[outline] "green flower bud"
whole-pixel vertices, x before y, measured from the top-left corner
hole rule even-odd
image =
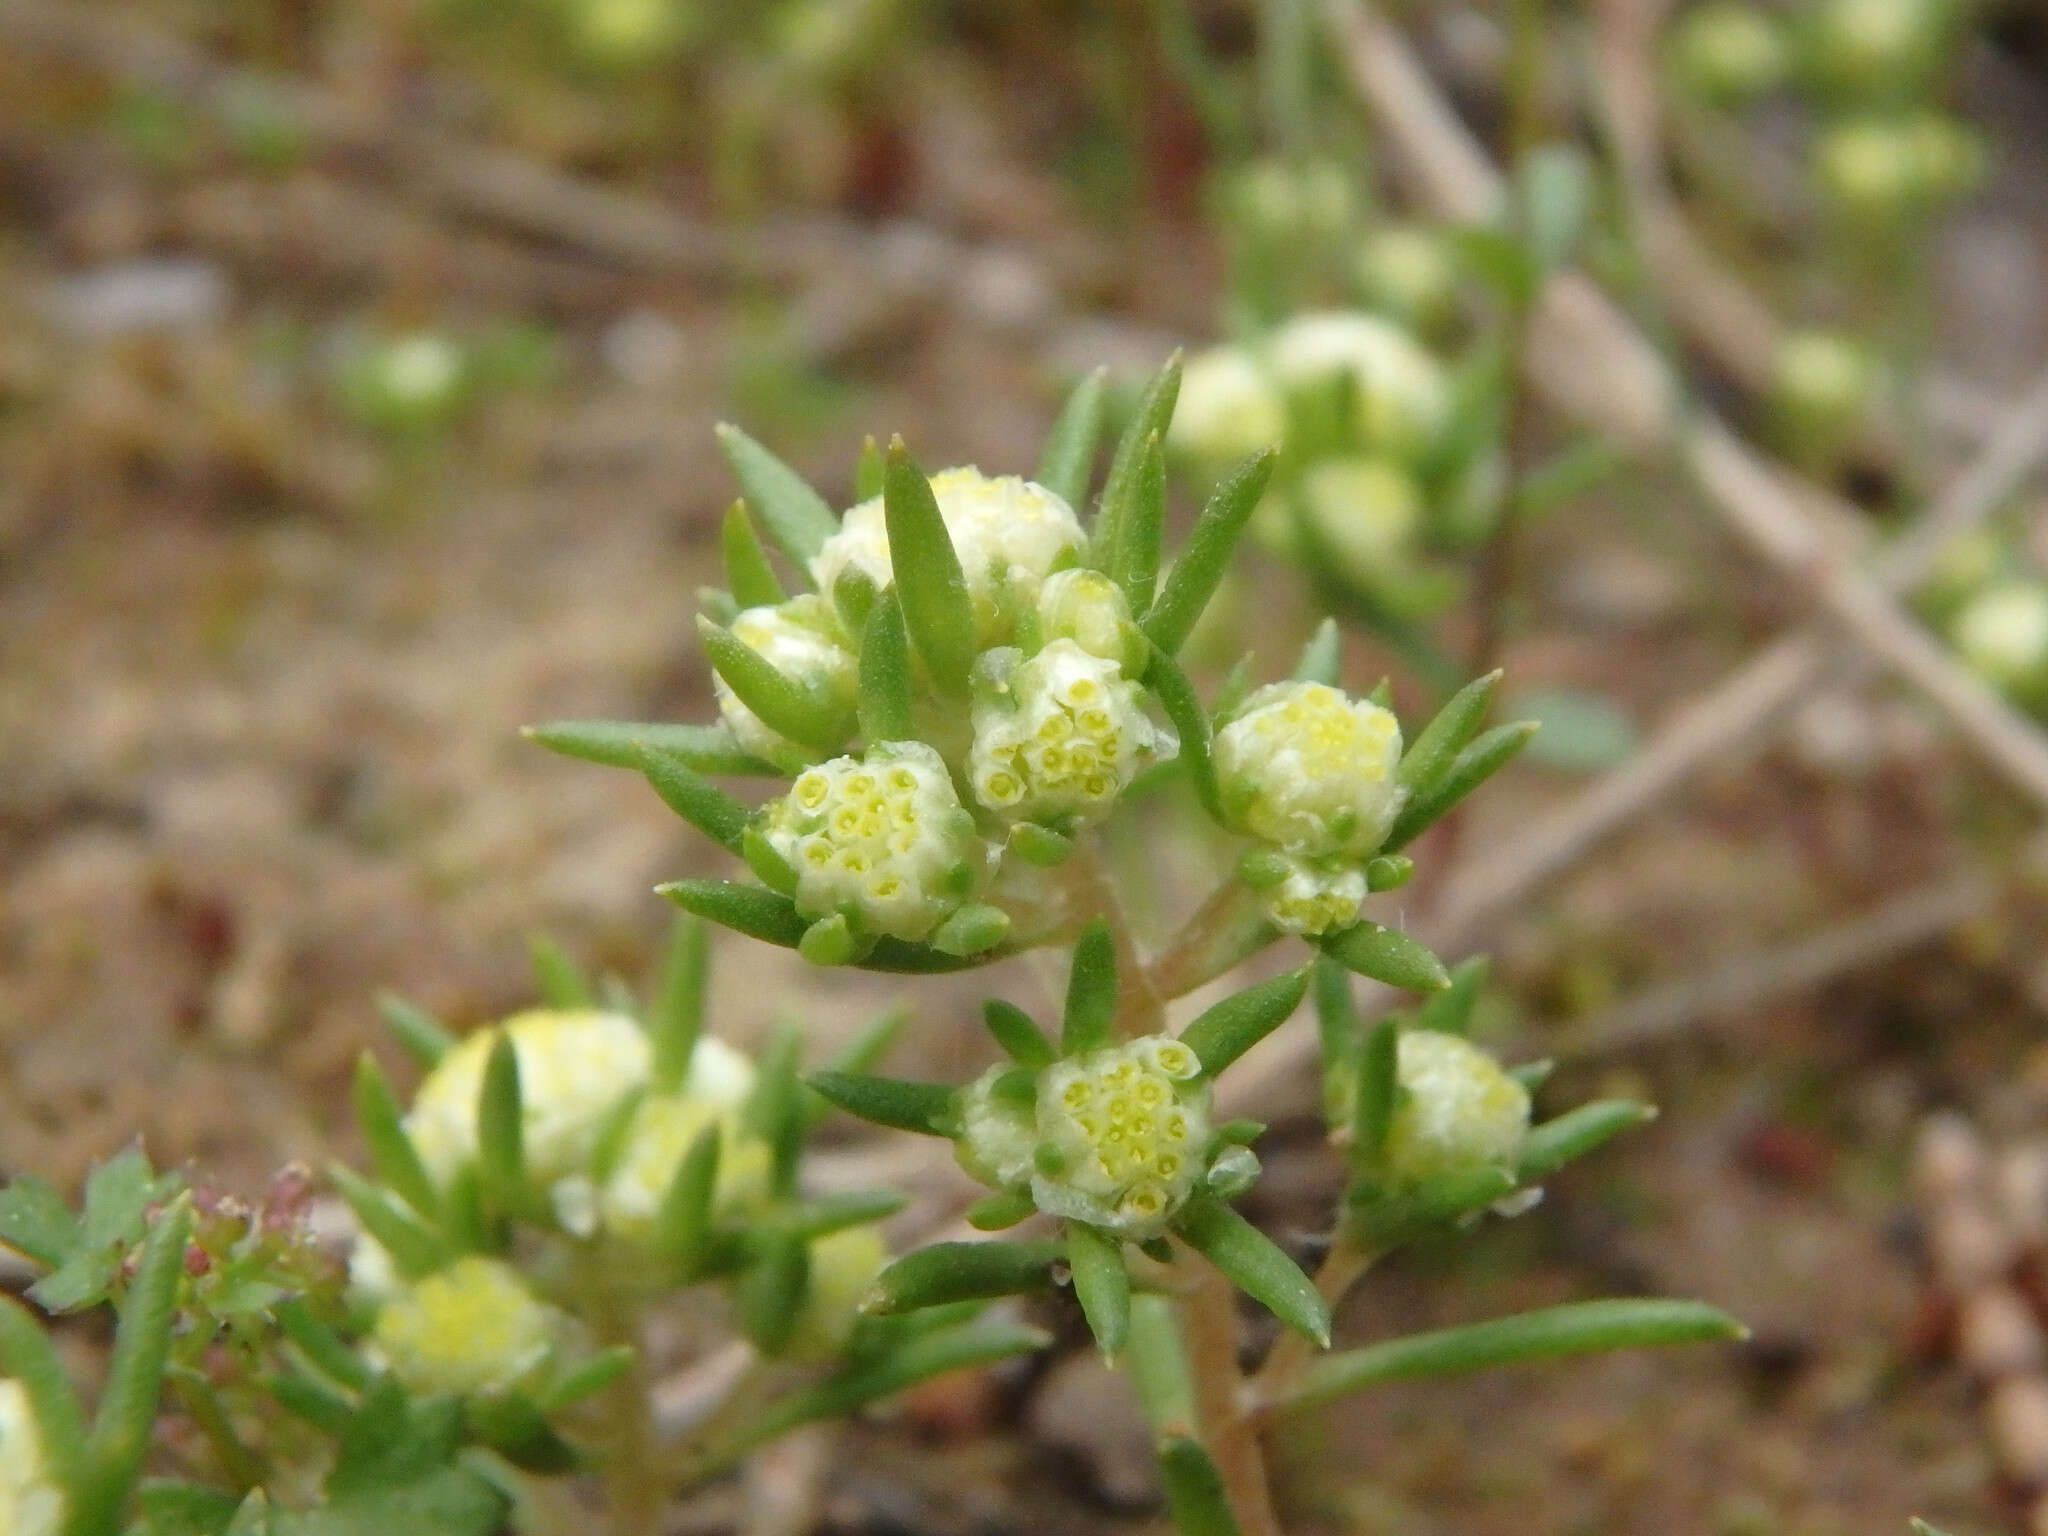
[[[1225,345],[1198,352],[1186,360],[1167,439],[1168,446],[1218,468],[1282,442],[1286,428],[1285,404],[1277,387],[1258,360],[1242,347]]]
[[[931,476],[930,485],[966,581],[980,647],[1000,645],[1012,638],[1018,615],[1035,603],[1041,582],[1054,571],[1075,563],[1086,544],[1086,536],[1071,508],[1054,491],[1016,476],[989,478],[973,467],[948,469]],[[893,580],[882,498],[875,497],[848,510],[840,527],[810,561],[810,571],[820,591],[831,592],[843,571],[860,570],[881,590]]]
[[[1926,211],[1934,202],[1964,193],[1976,184],[1983,172],[1983,149],[1967,128],[1936,112],[1922,112],[1903,117],[1863,116],[1836,124],[1817,139],[1814,151],[1816,173],[1824,190],[1849,216],[1870,224],[1888,224]]]
[[[721,1218],[741,1217],[759,1208],[769,1195],[772,1155],[765,1142],[742,1134],[740,1112],[753,1088],[756,1072],[747,1057],[716,1039],[705,1035],[696,1043],[687,1080],[679,1093],[648,1095],[636,1109],[600,1198],[602,1221],[611,1232],[634,1240],[649,1234],[663,1198],[690,1148],[706,1129],[718,1127],[721,1146],[713,1208]]]
[[[1001,659],[1014,653],[989,653],[996,663],[979,668],[973,709],[974,739],[966,767],[973,794],[982,806],[1011,820],[1100,819],[1141,769],[1177,751],[1175,736],[1145,714],[1143,690],[1123,676],[1117,663],[1089,653],[1073,640],[1061,638],[1005,672]]]
[[[455,341],[438,333],[422,332],[369,344],[348,360],[339,383],[343,402],[361,424],[382,431],[401,433],[432,431],[447,426],[463,406],[468,393],[469,371],[465,353]]]
[[[1370,888],[1364,872],[1355,866],[1323,867],[1280,853],[1286,872],[1282,879],[1259,891],[1269,920],[1284,932],[1313,936],[1338,931],[1357,922]]]
[[[2040,687],[2048,677],[2048,585],[2034,579],[2007,580],[1984,589],[1963,606],[1952,623],[1952,638],[1959,655],[1974,672],[1997,688],[2020,691]]]
[[[922,941],[972,894],[986,872],[990,854],[958,798],[944,762],[933,748],[918,741],[872,745],[863,757],[842,756],[806,770],[765,813],[764,831],[772,847],[797,873],[794,901],[800,914],[816,920],[843,913],[859,934]]]
[[[1384,840],[1403,799],[1394,772],[1402,750],[1399,722],[1390,710],[1319,683],[1291,681],[1258,688],[1215,737],[1214,761],[1227,812],[1237,830],[1304,857],[1336,857],[1359,861],[1373,853]]]
[[[1149,647],[1142,630],[1132,619],[1127,598],[1117,583],[1099,571],[1077,567],[1054,573],[1041,587],[1038,604],[1038,631],[1041,644],[1063,639],[1072,641],[1084,652],[1116,664],[1128,676],[1139,676],[1148,660]]]
[[[1244,236],[1262,244],[1292,246],[1305,240],[1330,242],[1350,232],[1358,217],[1358,200],[1349,168],[1329,160],[1305,162],[1271,159],[1253,162],[1234,178],[1225,193],[1226,215]]]
[[[622,1097],[647,1082],[653,1056],[645,1031],[629,1016],[607,1012],[535,1010],[516,1015],[500,1026],[473,1032],[448,1053],[422,1083],[404,1125],[430,1175],[444,1187],[478,1155],[478,1108],[486,1065],[500,1033],[511,1039],[519,1065],[524,1159],[528,1176],[541,1188],[586,1173],[603,1122]]]
[[[1784,427],[1803,442],[1837,439],[1852,429],[1870,406],[1876,380],[1876,368],[1868,352],[1854,339],[1832,331],[1810,330],[1788,333],[1781,341],[1774,359],[1773,398],[1785,415]]]
[[[517,1271],[497,1260],[471,1254],[413,1284],[380,1310],[371,1337],[398,1379],[417,1393],[467,1394],[513,1387],[543,1363],[553,1346],[556,1316],[532,1294]]]
[[[27,1392],[19,1381],[0,1378],[0,1530],[12,1536],[57,1536],[64,1523],[65,1496],[48,1463],[40,1431]]]
[[[1357,424],[1364,446],[1404,456],[1424,451],[1444,429],[1450,413],[1450,388],[1441,364],[1408,333],[1384,317],[1362,313],[1332,312],[1301,315],[1281,326],[1272,336],[1269,355],[1274,376],[1284,389],[1296,392],[1324,387],[1348,376],[1356,392]]]
[[[622,71],[649,67],[673,56],[693,29],[689,8],[675,0],[571,0],[568,21],[571,43],[581,60],[598,68]]]
[[[1490,1167],[1513,1167],[1529,1127],[1531,1105],[1527,1090],[1488,1053],[1459,1036],[1428,1030],[1410,1030],[1399,1037],[1396,1076],[1401,1092],[1389,1127],[1384,1152],[1388,1173],[1399,1184],[1413,1184],[1440,1174]]]
[[[1777,19],[1759,8],[1732,0],[1712,0],[1687,11],[1676,26],[1672,47],[1672,60],[1679,83],[1693,98],[1707,105],[1724,107],[1743,105],[1785,84],[1793,60],[1788,41]]]
[[[1812,66],[1824,88],[1861,101],[1899,101],[1922,95],[1942,65],[1955,14],[1949,0],[1826,0],[1811,12],[1808,45]]]
[[[1458,275],[1456,263],[1440,234],[1422,225],[1387,224],[1372,231],[1361,244],[1355,267],[1355,277],[1368,303],[1409,327],[1434,333],[1453,317],[1458,303]]]
[[[835,612],[826,598],[806,593],[777,605],[744,609],[730,626],[732,634],[793,680],[811,686],[846,713],[853,711],[858,684],[858,660],[852,649],[845,645]],[[713,688],[721,716],[742,749],[769,762],[793,768],[807,765],[817,755],[767,727],[735,694],[724,678],[713,672]]]
[[[1202,1181],[1210,1142],[1209,1088],[1192,1049],[1169,1036],[1150,1036],[1052,1064],[1040,1075],[1035,1109],[1039,1148],[1031,1181],[1032,1199],[1041,1211],[1109,1230],[1136,1242],[1160,1234]]]
[[[1397,464],[1381,458],[1327,459],[1310,466],[1299,483],[1303,509],[1333,559],[1337,574],[1358,588],[1384,588],[1396,582],[1412,564],[1424,509],[1422,495],[1413,477]]]
[[[889,1251],[877,1227],[854,1226],[824,1236],[810,1245],[808,1281],[805,1300],[784,1353],[796,1361],[827,1362],[843,1349],[882,1268],[889,1261]]]

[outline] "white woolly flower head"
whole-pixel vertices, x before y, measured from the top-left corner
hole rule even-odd
[[[602,1222],[609,1231],[633,1239],[651,1232],[659,1206],[690,1149],[706,1130],[718,1129],[720,1148],[713,1209],[723,1219],[742,1217],[759,1208],[769,1195],[772,1155],[767,1143],[743,1133],[740,1113],[754,1076],[751,1063],[719,1041],[700,1039],[688,1082],[680,1093],[648,1095],[636,1108],[599,1201]],[[745,1087],[730,1091],[739,1078],[725,1065],[710,1073],[700,1070],[706,1046],[716,1047],[721,1057],[731,1057],[745,1073]]]
[[[1035,1118],[1040,1150],[1031,1181],[1032,1200],[1041,1211],[1086,1223],[1139,1241],[1160,1234],[1201,1182],[1211,1137],[1210,1090],[1193,1049],[1169,1036],[1149,1036],[1054,1063],[1039,1074]]]
[[[1309,857],[1366,858],[1383,843],[1404,798],[1394,775],[1403,748],[1399,724],[1392,712],[1367,700],[1352,700],[1340,690],[1321,683],[1290,681],[1258,688],[1215,737],[1214,760],[1226,810],[1241,831],[1284,850]]]
[[[954,1139],[956,1161],[970,1176],[994,1188],[1015,1191],[1028,1186],[1038,1135],[1032,1104],[1003,1094],[996,1086],[1016,1070],[1006,1063],[997,1063],[961,1091],[958,1103],[959,1126]]]
[[[1398,464],[1380,457],[1325,459],[1309,467],[1301,479],[1301,494],[1307,514],[1343,574],[1363,585],[1392,580],[1411,564],[1423,513],[1423,498],[1414,478]]]
[[[1326,867],[1284,855],[1287,868],[1284,878],[1259,893],[1270,921],[1283,932],[1311,936],[1341,931],[1357,922],[1369,891],[1364,873],[1355,866]]]
[[[471,1254],[414,1283],[380,1310],[371,1337],[396,1377],[416,1392],[466,1394],[514,1386],[546,1360],[555,1338],[556,1315],[533,1295],[518,1272],[501,1261]]]
[[[1087,538],[1071,507],[1053,491],[1017,476],[989,477],[971,466],[935,473],[929,481],[965,579],[980,646],[1002,644],[1011,637],[1017,614],[1034,603],[1043,578],[1078,559]],[[879,590],[894,580],[882,498],[876,497],[852,507],[809,564],[819,590],[830,595],[839,577],[850,569],[864,573]]]
[[[1168,446],[1219,465],[1280,444],[1286,432],[1286,411],[1282,395],[1262,363],[1243,346],[1222,345],[1192,355],[1184,364],[1179,392],[1167,436]]]
[[[603,1121],[624,1095],[645,1083],[652,1065],[652,1050],[642,1027],[624,1014],[595,1011],[530,1010],[498,1026],[472,1033],[449,1051],[421,1085],[404,1125],[431,1176],[444,1187],[478,1154],[478,1107],[486,1065],[501,1033],[512,1041],[519,1067],[524,1158],[529,1176],[543,1186],[586,1171]]]
[[[1320,312],[1299,316],[1282,325],[1271,337],[1269,355],[1273,375],[1285,390],[1310,390],[1348,376],[1356,392],[1358,427],[1367,445],[1399,453],[1414,452],[1427,446],[1443,428],[1450,410],[1450,390],[1442,365],[1404,329],[1383,317],[1360,312]]]
[[[17,1380],[0,1378],[0,1531],[12,1536],[58,1536],[65,1515],[63,1490],[55,1481],[25,1387]]]
[[[795,905],[804,916],[815,919],[844,912],[860,931],[914,941],[924,939],[969,896],[987,868],[988,854],[937,750],[919,741],[873,745],[863,757],[843,756],[803,771],[786,795],[769,807],[763,830],[771,846],[796,873]]]
[[[1398,1042],[1397,1081],[1402,1093],[1388,1128],[1385,1154],[1388,1171],[1397,1182],[1411,1183],[1440,1174],[1489,1167],[1514,1167],[1529,1127],[1531,1105],[1527,1090],[1488,1053],[1461,1037],[1435,1030],[1404,1031]]]
[[[1953,640],[1964,661],[1984,679],[2001,686],[2035,682],[2048,675],[2048,585],[2032,580],[2010,580],[1990,586],[1972,598],[1953,619]]]
[[[816,594],[804,594],[776,605],[754,607],[741,612],[730,627],[732,634],[793,680],[808,685],[850,713],[859,687],[857,655],[846,643],[832,604]],[[713,686],[720,714],[739,745],[753,755],[780,766],[801,767],[818,755],[767,727],[734,693],[723,677],[713,672]]]
[[[1049,576],[1040,589],[1037,614],[1040,644],[1069,639],[1088,654],[1116,663],[1131,677],[1139,674],[1149,655],[1149,643],[1131,615],[1129,604],[1120,585],[1101,572],[1083,567],[1071,567]]]
[[[1076,641],[1062,638],[1005,671],[1001,662],[981,667],[973,710],[974,738],[966,769],[975,799],[987,809],[1012,820],[1047,821],[1063,817],[1089,822],[1107,814],[1121,790],[1147,765],[1173,755],[1178,746],[1173,734],[1146,715],[1142,690],[1124,676],[1117,663],[1088,653]],[[987,657],[1013,661],[1015,652],[994,652]]]

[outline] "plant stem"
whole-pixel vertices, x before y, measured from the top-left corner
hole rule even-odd
[[[1292,1331],[1284,1331],[1251,1381],[1251,1409],[1282,1396],[1314,1356],[1314,1346],[1303,1336]],[[1314,1277],[1317,1292],[1333,1311],[1375,1262],[1378,1254],[1339,1242],[1333,1245]]]
[[[1238,879],[1230,878],[1221,883],[1185,923],[1166,950],[1155,958],[1150,969],[1149,984],[1160,997],[1170,999],[1183,996],[1246,959],[1278,937],[1278,932],[1267,924],[1251,892]]]
[[[1182,1258],[1191,1271],[1192,1283],[1179,1308],[1184,1346],[1204,1441],[1243,1536],[1285,1536],[1273,1508],[1261,1443],[1243,1403],[1243,1382],[1237,1366],[1237,1321],[1232,1284],[1206,1260],[1189,1253]]]
[[[1077,848],[1070,861],[1083,905],[1106,924],[1115,947],[1118,977],[1117,1033],[1123,1037],[1160,1033],[1165,1029],[1165,998],[1155,986],[1150,971],[1138,949],[1132,929],[1104,869],[1099,844],[1089,840]]]

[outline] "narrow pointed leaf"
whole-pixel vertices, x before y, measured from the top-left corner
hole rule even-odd
[[[1180,1039],[1194,1050],[1208,1076],[1216,1076],[1293,1014],[1307,991],[1309,971],[1301,967],[1221,1000],[1195,1019],[1181,1033]]]
[[[806,1093],[798,1074],[803,1041],[799,1028],[789,1025],[778,1029],[762,1056],[756,1085],[746,1112],[757,1135],[768,1144],[772,1153],[772,1189],[778,1197],[788,1197],[794,1193],[803,1136],[809,1124]]]
[[[1078,510],[1083,504],[1104,423],[1107,369],[1099,367],[1082,379],[1068,395],[1048,435],[1034,479]]]
[[[881,595],[872,578],[866,571],[856,566],[847,566],[834,580],[831,598],[845,634],[861,636]]]
[[[699,614],[696,629],[709,662],[737,698],[770,729],[796,743],[828,754],[839,751],[854,723],[840,703],[788,675],[723,626]]]
[[[639,769],[641,748],[658,751],[702,775],[782,777],[782,770],[743,751],[724,726],[599,720],[564,720],[525,728],[523,734],[530,740],[564,756],[610,766]]]
[[[809,1280],[810,1265],[808,1247],[800,1240],[778,1232],[762,1237],[757,1258],[742,1272],[737,1285],[738,1312],[742,1333],[766,1355],[777,1355],[787,1346],[801,1314]]]
[[[1183,764],[1205,812],[1220,823],[1223,817],[1211,752],[1211,718],[1183,671],[1163,650],[1154,650],[1143,681],[1155,693],[1179,736],[1178,760]]]
[[[734,502],[727,512],[721,530],[721,548],[728,586],[739,609],[778,605],[788,597],[760,542],[746,503],[742,500]]]
[[[1324,618],[1305,646],[1292,673],[1293,680],[1337,686],[1340,674],[1341,646],[1339,631],[1334,619]]]
[[[1461,1169],[1429,1178],[1415,1187],[1389,1196],[1365,1184],[1354,1186],[1347,1196],[1347,1207],[1341,1219],[1341,1239],[1347,1246],[1369,1254],[1383,1254],[1422,1237],[1437,1233],[1486,1209],[1515,1191],[1516,1175],[1502,1168]]]
[[[676,1267],[677,1274],[691,1280],[703,1272],[711,1238],[716,1186],[722,1147],[721,1131],[715,1124],[697,1134],[667,1185],[656,1211],[653,1233],[655,1252]]]
[[[308,1361],[339,1385],[358,1391],[369,1382],[373,1368],[330,1327],[316,1316],[303,1297],[292,1297],[278,1304],[275,1314],[280,1329]]]
[[[952,695],[964,695],[976,649],[973,615],[965,578],[928,478],[899,439],[892,441],[885,460],[884,507],[895,588],[909,642],[940,689]]]
[[[808,1242],[854,1227],[882,1222],[899,1213],[908,1203],[908,1197],[892,1191],[854,1191],[793,1203],[772,1215],[772,1227]]]
[[[135,1277],[122,1306],[106,1380],[88,1442],[93,1481],[115,1508],[131,1488],[153,1440],[152,1432],[169,1357],[191,1221],[189,1201],[183,1197],[159,1215],[142,1247]]]
[[[1397,782],[1412,795],[1430,788],[1446,773],[1460,750],[1477,734],[1504,674],[1497,669],[1461,687],[1443,706],[1418,736],[1409,745],[1397,767]]]
[[[869,745],[916,739],[913,709],[914,688],[910,654],[901,608],[892,592],[874,603],[864,631],[859,659],[858,720],[861,734]]]
[[[1098,1346],[1105,1356],[1115,1358],[1123,1349],[1129,1330],[1131,1295],[1130,1278],[1121,1253],[1121,1244],[1115,1239],[1080,1222],[1066,1223],[1066,1252],[1076,1296]]]
[[[1092,534],[1089,565],[1114,577],[1123,569],[1123,544],[1126,526],[1136,499],[1149,439],[1164,441],[1177,398],[1181,374],[1181,358],[1177,351],[1148,383],[1115,450],[1099,502]]]
[[[454,1047],[454,1037],[431,1015],[394,993],[384,992],[375,1000],[378,1010],[395,1041],[424,1069],[431,1070]]]
[[[1310,1365],[1293,1391],[1274,1408],[1286,1413],[1324,1404],[1385,1382],[1447,1376],[1502,1366],[1615,1350],[1737,1340],[1747,1335],[1742,1325],[1716,1309],[1690,1300],[1620,1299],[1575,1303],[1467,1326],[1430,1332],[1329,1356]]]
[[[1032,1019],[1015,1005],[998,999],[989,999],[983,1005],[984,1022],[998,1045],[1016,1062],[1025,1067],[1042,1068],[1051,1064],[1056,1057],[1054,1046]]]
[[[28,1308],[11,1297],[0,1296],[0,1374],[20,1382],[43,1440],[45,1450],[60,1481],[69,1483],[84,1464],[87,1431],[83,1411],[52,1340]]]
[[[909,1019],[908,1010],[901,1008],[892,1008],[877,1016],[854,1033],[825,1063],[825,1070],[857,1075],[871,1073],[893,1046]],[[824,1098],[806,1085],[804,1100],[807,1127],[815,1126],[828,1116],[832,1107]]]
[[[1416,1013],[1413,1027],[1454,1034],[1464,1034],[1469,1031],[1473,1010],[1484,988],[1490,972],[1490,961],[1486,955],[1471,956],[1450,969],[1450,986],[1427,998]]]
[[[564,1371],[535,1397],[536,1405],[545,1413],[555,1413],[602,1391],[621,1379],[631,1370],[637,1357],[632,1346],[618,1345],[589,1355]]]
[[[756,885],[714,880],[681,880],[658,885],[655,892],[685,910],[747,936],[791,950],[797,949],[812,924],[798,913],[787,897]],[[857,963],[862,969],[892,974],[933,974],[961,970],[985,962],[981,959],[950,956],[926,946],[886,939],[878,940]]]
[[[1394,853],[1432,825],[1474,789],[1518,755],[1536,733],[1537,723],[1524,721],[1486,731],[1456,756],[1448,770],[1429,789],[1414,794],[1402,808],[1382,848],[1382,853]]]
[[[1378,1170],[1397,1102],[1399,1025],[1392,1019],[1383,1019],[1368,1032],[1359,1054],[1353,1101],[1351,1160],[1355,1168],[1369,1175]]]
[[[1175,1300],[1159,1294],[1134,1294],[1132,1298],[1128,1345],[1122,1363],[1129,1372],[1148,1424],[1158,1436],[1190,1433],[1197,1424],[1198,1410],[1192,1375],[1178,1327]]]
[[[1522,1183],[1539,1182],[1569,1162],[1600,1147],[1620,1133],[1656,1119],[1656,1108],[1637,1101],[1616,1099],[1589,1102],[1532,1128],[1525,1139],[1517,1167]]]
[[[1318,954],[1312,965],[1312,990],[1316,1018],[1326,1114],[1334,1115],[1341,1104],[1346,1101],[1351,1084],[1349,1079],[1360,1041],[1358,1017],[1348,971],[1327,955]]]
[[[1162,1486],[1176,1536],[1241,1536],[1240,1527],[1231,1511],[1220,1473],[1198,1441],[1184,1434],[1168,1436],[1161,1445],[1158,1461]]]
[[[393,1200],[391,1196],[343,1165],[330,1165],[329,1177],[366,1232],[386,1249],[401,1277],[412,1279],[432,1272],[455,1258],[454,1250],[433,1230]]]
[[[540,997],[545,1007],[565,1011],[587,1010],[595,1005],[588,983],[573,960],[548,936],[537,933],[529,937],[529,955]]]
[[[430,1221],[438,1219],[440,1197],[404,1126],[398,1102],[373,1055],[367,1049],[359,1057],[353,1091],[355,1117],[379,1182],[409,1204],[418,1214]]]
[[[866,1074],[825,1071],[811,1073],[804,1081],[829,1102],[855,1117],[888,1127],[938,1136],[951,1135],[957,1092],[947,1085],[909,1081]]]
[[[1188,1203],[1174,1225],[1181,1236],[1251,1298],[1267,1308],[1279,1321],[1327,1348],[1330,1335],[1330,1310],[1312,1283],[1288,1255],[1229,1206],[1211,1196],[1198,1194]]]
[[[1405,934],[1370,922],[1361,922],[1321,941],[1323,952],[1348,969],[1385,984],[1411,991],[1429,993],[1448,987],[1450,978],[1440,959],[1424,945]]]
[[[500,1034],[494,1043],[485,1066],[477,1110],[478,1171],[486,1201],[500,1212],[510,1212],[524,1205],[525,1163],[522,1089],[518,1054],[510,1035]]]
[[[1527,1091],[1533,1095],[1554,1073],[1557,1065],[1555,1058],[1541,1058],[1533,1061],[1518,1064],[1507,1069],[1508,1075],[1516,1080]]]
[[[1097,919],[1085,929],[1075,948],[1064,1007],[1061,1047],[1062,1055],[1073,1055],[1101,1048],[1111,1043],[1119,993],[1115,947],[1107,926]]]
[[[1001,909],[984,903],[967,903],[957,909],[933,932],[928,941],[931,947],[943,953],[963,958],[986,955],[1001,945],[1008,935],[1012,924],[1009,914]]]
[[[884,1316],[964,1301],[1049,1293],[1053,1288],[1051,1268],[1065,1256],[1062,1245],[1052,1241],[1016,1242],[994,1240],[933,1243],[894,1260],[879,1273],[867,1310]]]
[[[686,1084],[705,1016],[710,974],[710,933],[702,919],[680,915],[673,927],[648,1025],[654,1048],[652,1079],[657,1092],[675,1092]]]
[[[1036,1208],[1027,1193],[998,1193],[983,1197],[970,1205],[964,1214],[969,1225],[980,1231],[999,1231],[1017,1225],[1035,1213]]]
[[[736,426],[721,423],[717,429],[718,443],[749,505],[759,514],[770,535],[794,563],[803,567],[838,529],[838,521],[829,506],[798,473]]]
[[[665,804],[704,835],[730,851],[738,852],[753,812],[690,767],[680,756],[644,743],[636,752],[634,764]]]
[[[1207,500],[1178,559],[1174,562],[1156,602],[1142,620],[1142,628],[1155,645],[1169,656],[1178,654],[1218,588],[1234,554],[1239,537],[1269,484],[1277,455],[1270,448],[1243,461],[1226,476]]]
[[[856,503],[875,499],[883,494],[884,461],[881,449],[873,435],[865,437],[857,459],[854,477],[854,495]]]
[[[1165,460],[1159,437],[1155,434],[1146,440],[1119,541],[1117,570],[1111,573],[1123,590],[1134,617],[1141,620],[1149,611],[1156,595],[1164,528],[1166,493]]]

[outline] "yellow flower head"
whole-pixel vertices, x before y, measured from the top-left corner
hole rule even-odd
[[[1257,689],[1215,738],[1214,760],[1225,803],[1239,830],[1297,855],[1359,859],[1370,856],[1385,838],[1403,799],[1394,774],[1403,748],[1398,720],[1390,711],[1368,701],[1353,701],[1338,689],[1319,683],[1286,682]]]
[[[1416,1029],[1400,1035],[1396,1077],[1403,1094],[1387,1131],[1386,1158],[1389,1171],[1398,1182],[1411,1183],[1439,1174],[1488,1167],[1514,1167],[1529,1126],[1531,1105],[1527,1090],[1488,1053],[1458,1035]]]
[[[982,686],[973,709],[975,736],[967,766],[974,797],[986,808],[1012,820],[1100,819],[1142,767],[1170,756],[1178,748],[1174,736],[1145,714],[1141,689],[1123,676],[1117,662],[1087,653],[1074,639],[1057,638],[999,682]]]
[[[374,1341],[399,1379],[416,1392],[464,1394],[512,1386],[543,1362],[553,1341],[554,1316],[528,1289],[517,1272],[498,1260],[472,1255],[420,1280],[381,1309],[374,1327]]]
[[[1153,1035],[1052,1064],[1040,1075],[1035,1116],[1037,1137],[1053,1156],[1037,1162],[1030,1185],[1038,1209],[1140,1240],[1158,1234],[1194,1191],[1205,1169],[1210,1137],[1209,1088],[1193,1050],[1175,1038]]]

